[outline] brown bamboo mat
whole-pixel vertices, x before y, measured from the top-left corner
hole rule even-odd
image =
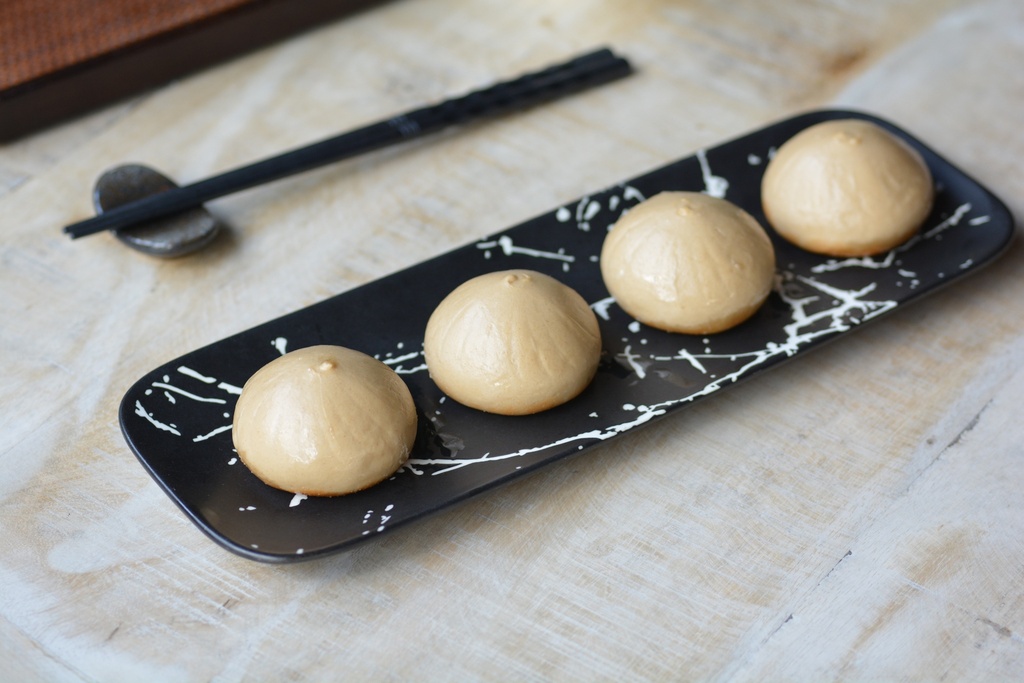
[[[338,17],[370,4],[373,0],[0,0],[0,140],[10,139],[172,79]]]

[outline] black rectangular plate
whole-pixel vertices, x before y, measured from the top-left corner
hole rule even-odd
[[[199,528],[227,549],[251,559],[274,563],[304,560],[343,550],[517,477],[554,460],[589,449],[836,338],[990,262],[1010,244],[1014,229],[1011,215],[998,199],[914,138],[889,123],[861,112],[818,111],[789,119],[572,202],[515,227],[192,352],[151,371],[130,388],[120,406],[120,424],[128,444],[161,487]],[[810,254],[783,241],[769,229],[777,251],[777,288],[754,317],[732,330],[706,337],[665,333],[637,323],[614,304],[603,284],[597,261],[605,234],[622,212],[663,190],[708,191],[740,205],[767,227],[760,205],[760,178],[773,150],[808,125],[837,117],[873,120],[918,148],[932,171],[938,191],[933,211],[916,236],[893,251],[870,258],[836,259]],[[365,491],[338,498],[305,498],[265,486],[236,459],[230,433],[231,416],[240,388],[255,371],[285,350],[326,343],[347,346],[377,357],[398,372],[410,388],[419,413],[420,431],[409,463],[388,480]],[[509,417],[486,414],[448,400],[429,378],[422,356],[423,330],[433,309],[453,288],[479,273],[523,267],[548,273],[577,290],[598,313],[604,345],[602,362],[592,385],[573,401],[535,416]]]

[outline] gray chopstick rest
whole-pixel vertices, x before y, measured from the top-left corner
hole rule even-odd
[[[112,231],[118,240],[132,248],[150,255],[166,258],[181,256],[198,250],[210,243],[220,231],[221,224],[205,207],[200,206],[137,226]],[[129,202],[178,187],[173,181],[149,167],[138,164],[126,164],[108,170],[97,179],[93,192],[93,204],[97,214]]]

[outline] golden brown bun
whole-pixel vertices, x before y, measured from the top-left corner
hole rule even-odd
[[[447,395],[466,406],[489,412],[508,415],[532,414],[561,404],[577,396],[592,380],[600,359],[601,345],[599,326],[593,311],[577,292],[549,276],[529,270],[509,270],[482,275],[465,282],[449,294],[431,314],[425,333],[424,352],[430,376]]]
[[[416,435],[417,419],[413,400],[404,382],[388,366],[362,353],[344,347],[321,345],[296,350],[266,364],[246,382],[236,405],[233,421],[233,440],[240,460],[266,484],[286,491],[317,496],[336,496],[370,487],[393,474],[407,459]]]
[[[869,121],[849,119],[824,122],[805,129],[782,145],[767,166],[762,183],[762,204],[768,221],[783,238],[808,251],[835,256],[866,256],[886,251],[906,241],[916,232],[931,210],[934,190],[930,172],[920,155],[902,140]]]
[[[752,216],[730,202],[694,192],[663,192],[636,205],[616,223],[604,242],[600,262],[602,276],[609,291],[624,310],[638,320],[653,327],[678,333],[709,334],[724,330],[743,322],[762,305],[773,287],[775,264],[774,250],[768,235]]]

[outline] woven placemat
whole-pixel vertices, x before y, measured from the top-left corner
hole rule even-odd
[[[47,0],[1,0],[0,5],[0,140],[9,140],[252,49],[334,19],[371,4],[374,0]]]

